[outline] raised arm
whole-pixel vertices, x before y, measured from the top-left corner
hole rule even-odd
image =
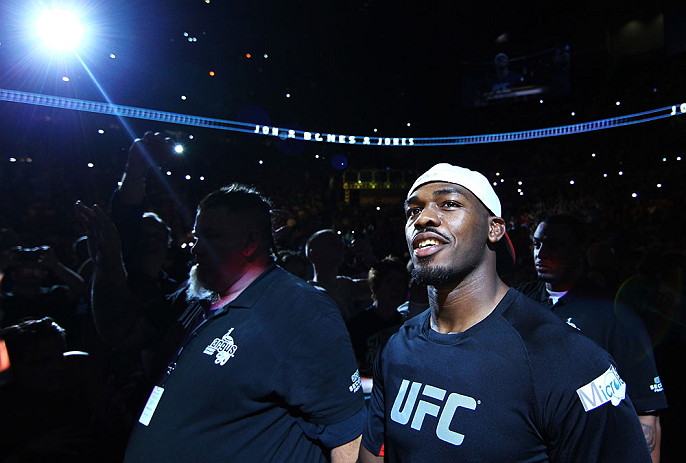
[[[159,173],[157,166],[165,163],[171,155],[172,147],[170,140],[158,133],[146,132],[142,138],[135,139],[129,149],[127,162],[119,186],[113,194],[110,205],[111,209],[111,218],[118,230],[123,258],[126,265],[130,265],[135,260],[142,226],[142,216],[146,209],[146,181],[148,174],[152,172]]]
[[[94,271],[91,301],[96,328],[106,343],[120,350],[128,350],[141,348],[158,338],[159,334],[143,315],[140,302],[135,298],[128,284],[126,270],[122,259],[121,246],[117,230],[110,218],[97,205],[90,209],[78,200],[75,206],[77,215],[86,229],[89,251],[95,266]]]
[[[121,206],[139,205],[144,202],[146,193],[146,177],[151,167],[155,168],[168,160],[172,152],[172,147],[170,139],[164,137],[158,132],[155,133],[147,131],[142,138],[138,138],[134,140],[129,150],[129,154],[128,158],[118,191]]]

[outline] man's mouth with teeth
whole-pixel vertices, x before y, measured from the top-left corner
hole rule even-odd
[[[418,248],[420,249],[425,248],[432,246],[438,245],[441,243],[440,242],[434,239],[427,239],[422,241],[418,244]]]

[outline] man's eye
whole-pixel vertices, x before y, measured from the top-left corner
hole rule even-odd
[[[443,204],[444,207],[448,207],[452,208],[461,206],[458,203],[454,201],[445,201]]]
[[[408,218],[413,216],[421,212],[421,209],[417,207],[412,207],[414,208],[408,208],[406,212],[406,214]]]

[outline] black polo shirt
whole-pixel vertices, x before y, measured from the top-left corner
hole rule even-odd
[[[616,362],[619,373],[627,385],[627,392],[638,414],[644,414],[668,407],[664,391],[656,366],[649,336],[640,318],[629,308],[614,301],[614,296],[586,278],[581,278],[551,309],[556,315],[610,353]],[[545,302],[548,297],[544,281],[524,283],[517,288],[522,293],[538,302]]]
[[[233,301],[215,313],[197,329],[180,353],[174,369],[158,386],[159,401],[153,412],[147,411],[148,424],[137,423],[130,438],[125,462],[187,462],[191,461],[280,462],[326,462],[328,449],[347,443],[359,435],[364,424],[364,401],[350,340],[338,309],[328,296],[273,264]]]

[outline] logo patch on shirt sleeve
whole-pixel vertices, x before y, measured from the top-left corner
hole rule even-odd
[[[597,378],[586,385],[581,387],[576,391],[586,412],[594,409],[610,401],[613,406],[618,406],[626,395],[626,384],[620,377],[615,367],[611,365],[608,370]]]
[[[362,387],[361,380],[359,372],[359,370],[356,370],[354,374],[351,377],[352,385],[348,388],[350,392],[355,393]]]
[[[650,385],[650,389],[654,392],[656,393],[663,392],[664,390],[659,376],[655,376],[657,377],[654,377],[654,384]]]

